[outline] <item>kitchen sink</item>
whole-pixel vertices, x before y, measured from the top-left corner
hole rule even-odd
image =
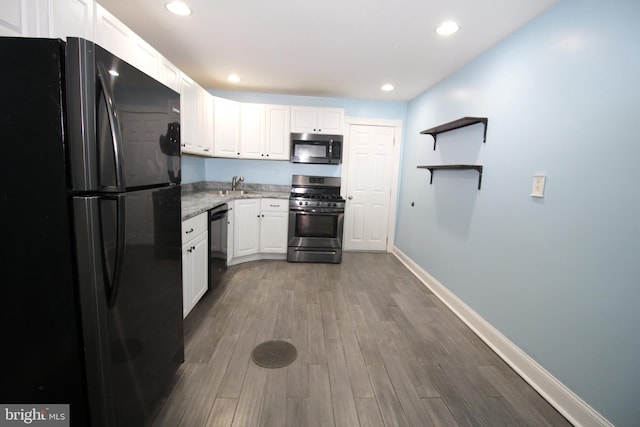
[[[243,190],[220,190],[219,193],[221,195],[240,195],[247,194],[247,191]]]

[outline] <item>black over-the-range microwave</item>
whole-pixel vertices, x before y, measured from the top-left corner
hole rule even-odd
[[[293,163],[333,164],[341,164],[343,136],[341,135],[315,134],[309,133],[291,133],[291,152],[290,161]]]

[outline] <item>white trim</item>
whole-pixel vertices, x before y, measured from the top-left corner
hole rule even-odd
[[[394,255],[427,287],[469,327],[531,386],[575,426],[594,427],[614,427],[610,422],[547,371],[539,364],[497,330],[436,279],[394,245],[393,251]]]
[[[391,192],[389,202],[389,211],[387,227],[387,241],[386,252],[392,252],[394,247],[393,243],[395,240],[395,226],[397,211],[397,196],[400,168],[400,159],[403,137],[402,133],[403,127],[403,120],[377,119],[360,118],[347,116],[345,119],[345,125],[342,170],[342,182],[347,184],[348,180],[349,145],[350,127],[352,125],[372,126],[393,127],[395,142],[393,148],[393,167],[391,173]],[[346,199],[346,184],[342,188],[342,196]]]

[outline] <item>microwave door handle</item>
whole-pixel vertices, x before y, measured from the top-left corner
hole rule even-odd
[[[112,140],[112,146],[114,154],[115,164],[116,189],[121,192],[125,190],[123,174],[123,155],[121,141],[120,129],[118,117],[115,111],[114,104],[114,98],[112,94],[111,89],[105,79],[107,74],[107,71],[103,64],[98,64],[97,75],[101,90],[105,100]]]

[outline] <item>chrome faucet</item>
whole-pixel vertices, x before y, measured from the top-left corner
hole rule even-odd
[[[234,191],[235,191],[238,184],[244,182],[244,177],[242,176],[233,176],[231,184],[231,190]]]

